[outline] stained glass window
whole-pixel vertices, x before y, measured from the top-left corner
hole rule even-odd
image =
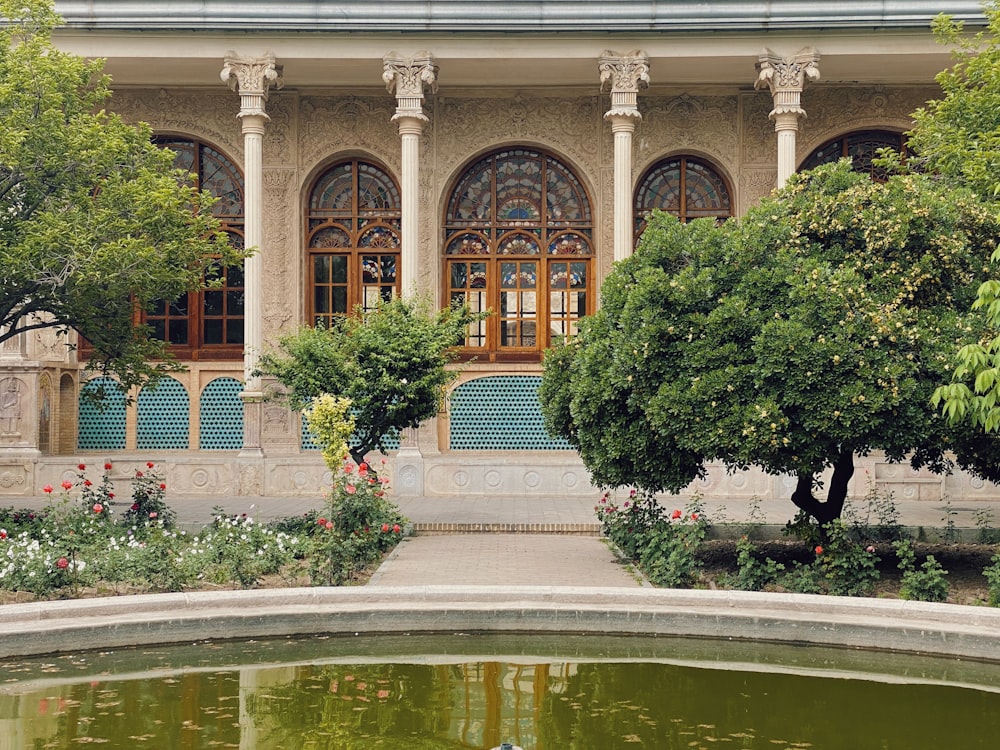
[[[884,168],[872,164],[881,148],[889,148],[898,152],[905,152],[905,139],[902,133],[879,130],[867,130],[849,133],[829,141],[813,151],[802,164],[801,169],[808,170],[823,164],[833,162],[844,157],[851,157],[854,171],[869,174],[873,180],[881,182],[888,178]]]
[[[152,328],[154,337],[167,341],[178,358],[241,358],[244,339],[244,294],[243,269],[241,265],[226,267],[217,265],[208,270],[207,280],[220,281],[219,285],[196,294],[185,294],[172,301],[160,300],[144,313],[143,321]],[[217,149],[205,143],[185,138],[161,136],[153,139],[156,144],[175,152],[174,166],[195,175],[197,185],[217,198],[212,210],[234,247],[243,248],[244,216],[244,184],[242,175],[234,163]]]
[[[678,216],[682,222],[704,217],[723,219],[732,216],[733,210],[730,190],[724,178],[707,162],[694,158],[681,156],[668,158],[656,164],[646,172],[636,193],[634,217],[636,241],[645,228],[647,219],[653,208]]]
[[[399,289],[398,269],[399,265],[401,205],[398,187],[389,174],[379,165],[356,159],[331,166],[317,178],[310,192],[305,214],[308,279],[309,320],[312,325],[332,326],[336,317],[347,314],[359,306],[366,310],[375,307],[380,300],[390,299]]]
[[[456,181],[446,209],[444,251],[446,258],[445,285],[448,302],[466,302],[475,310],[491,309],[494,313],[488,320],[471,325],[465,344],[468,354],[484,360],[534,360],[556,338],[574,335],[578,322],[589,310],[594,231],[589,196],[574,172],[552,155],[526,148],[509,148],[490,153],[471,164]]]

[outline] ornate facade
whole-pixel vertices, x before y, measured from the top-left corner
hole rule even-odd
[[[184,357],[188,371],[98,412],[79,399],[88,377],[78,355],[51,331],[38,331],[0,350],[0,496],[31,495],[73,473],[78,462],[114,458],[124,477],[150,458],[165,465],[172,491],[203,495],[321,493],[328,476],[298,416],[267,397],[273,385],[252,376],[257,356],[281,334],[392,294],[426,294],[444,305],[457,298],[495,314],[467,336],[460,377],[438,418],[402,438],[389,457],[398,493],[427,496],[466,493],[557,495],[589,491],[589,476],[573,451],[543,433],[536,395],[542,350],[597,306],[601,284],[614,261],[631,253],[646,211],[657,206],[686,217],[739,215],[805,164],[849,153],[862,168],[874,147],[905,132],[913,110],[938,93],[932,77],[949,64],[948,50],[934,43],[928,21],[940,9],[981,24],[978,3],[912,3],[907,13],[884,11],[884,4],[849,0],[832,15],[828,2],[747,4],[744,16],[726,16],[733,3],[669,3],[632,4],[609,22],[602,3],[547,0],[515,7],[495,2],[442,3],[399,2],[386,18],[377,3],[324,3],[202,2],[174,17],[157,16],[154,4],[57,1],[67,23],[56,42],[69,51],[106,59],[116,92],[109,106],[129,120],[147,122],[161,141],[186,156],[206,187],[220,195],[230,236],[259,250],[241,269],[227,269],[222,289],[166,305],[146,318]],[[992,485],[922,474],[866,458],[870,476],[908,498],[1000,496]],[[699,489],[719,496],[788,495],[791,479],[715,471]]]

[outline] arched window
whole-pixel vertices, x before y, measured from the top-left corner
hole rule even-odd
[[[476,161],[460,175],[450,194],[445,217],[445,283],[448,303],[466,303],[475,311],[491,310],[495,313],[486,320],[472,325],[465,343],[468,354],[485,361],[536,361],[553,340],[575,335],[578,322],[589,311],[592,284],[593,224],[589,198],[578,178],[553,156],[524,147],[499,150]]]
[[[905,152],[905,139],[902,133],[882,130],[865,130],[845,134],[827,142],[812,152],[804,161],[800,169],[804,171],[814,168],[822,164],[833,162],[844,157],[851,157],[854,171],[870,174],[874,181],[884,181],[887,177],[885,171],[871,163],[881,148],[890,148],[899,152]]]
[[[185,294],[172,301],[161,301],[143,315],[143,321],[152,328],[153,337],[170,343],[175,355],[182,359],[242,357],[244,338],[244,285],[243,268],[241,264],[227,267],[217,266],[209,273],[209,279],[220,280],[222,284],[197,294]],[[153,138],[156,144],[176,153],[174,166],[196,175],[197,185],[218,198],[212,210],[234,247],[242,248],[244,233],[244,185],[243,176],[232,161],[212,146],[190,139],[163,136]]]
[[[636,242],[645,228],[647,219],[653,209],[658,209],[675,215],[683,222],[702,217],[713,217],[720,220],[732,216],[733,210],[730,190],[724,178],[707,162],[691,157],[680,156],[668,158],[653,165],[643,176],[636,194],[634,210]]]
[[[336,316],[347,314],[359,306],[366,310],[375,307],[380,299],[387,300],[398,290],[401,207],[398,186],[386,171],[372,163],[356,159],[334,165],[318,176],[310,191],[305,215],[308,262],[308,318],[311,324],[330,326]]]

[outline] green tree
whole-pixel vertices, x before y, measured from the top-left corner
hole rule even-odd
[[[940,472],[951,468],[950,448],[961,466],[991,479],[999,473],[997,440],[938,418],[929,396],[945,374],[956,343],[969,335],[975,317],[968,313],[985,250],[1000,240],[1000,218],[971,193],[951,190],[922,175],[893,176],[884,186],[854,173],[845,160],[793,178],[781,194],[720,227],[706,220],[682,225],[667,214],[654,217],[635,255],[619,264],[604,283],[600,312],[583,322],[578,340],[547,354],[541,397],[548,428],[573,442],[599,485],[677,491],[704,473],[705,461],[721,461],[731,470],[756,466],[771,474],[792,474],[797,482],[791,501],[823,524],[840,516],[856,456],[883,449],[889,459]],[[832,469],[825,501],[816,496],[821,473]]]
[[[956,64],[936,76],[944,94],[941,99],[933,100],[915,113],[915,128],[910,134],[909,144],[914,154],[913,160],[927,170],[969,187],[986,199],[996,201],[1000,194],[1000,35],[1000,6],[992,2],[984,7],[988,26],[971,37],[964,35],[963,24],[943,15],[934,20],[934,28],[939,40],[955,47]],[[993,433],[1000,427],[1000,280],[987,278],[980,286],[972,306],[984,320],[985,330],[976,329],[978,335],[964,338],[954,359],[951,382],[938,388],[933,395],[933,401],[952,422],[967,421]],[[1000,262],[1000,253],[993,248],[992,263]],[[995,274],[995,266],[981,275]]]
[[[102,109],[110,94],[108,77],[102,74],[102,62],[86,60],[54,48],[50,36],[60,21],[48,0],[0,0],[0,11],[6,24],[0,30],[0,342],[33,329],[51,327],[65,333],[74,328],[91,343],[90,367],[116,375],[126,388],[171,367],[163,343],[149,340],[147,328],[133,326],[134,310],[202,287],[214,256],[226,263],[239,262],[212,215],[212,197],[193,188],[191,176],[172,169],[173,155],[151,144],[148,126],[132,126]]]
[[[316,397],[326,394],[349,399],[355,422],[354,443],[350,448],[351,457],[360,464],[369,451],[384,448],[385,437],[397,438],[400,430],[416,426],[437,413],[447,387],[458,374],[445,368],[452,358],[450,348],[463,342],[469,323],[478,318],[464,307],[433,311],[429,303],[394,298],[369,311],[356,310],[354,315],[344,317],[331,329],[305,327],[279,341],[279,352],[264,353],[260,361],[260,374],[272,376],[286,386],[290,403],[296,409],[306,408]]]

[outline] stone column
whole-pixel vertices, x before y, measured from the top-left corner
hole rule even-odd
[[[791,57],[782,57],[767,48],[760,56],[757,65],[758,76],[755,82],[755,88],[768,87],[772,94],[774,107],[769,116],[774,122],[777,135],[777,188],[783,187],[796,168],[796,137],[800,118],[807,115],[801,104],[801,94],[807,82],[819,79],[819,54],[811,48],[804,48]]]
[[[254,254],[245,261],[244,336],[244,436],[241,456],[262,456],[261,437],[263,396],[260,377],[255,373],[263,342],[263,313],[262,296],[264,255],[263,240],[263,137],[269,116],[264,112],[269,89],[281,87],[280,69],[271,53],[258,58],[247,58],[230,51],[226,56],[221,74],[222,81],[240,94],[241,106],[239,114],[244,138],[244,230],[246,247],[255,249]]]
[[[420,138],[424,125],[428,120],[422,109],[425,87],[435,93],[437,86],[437,68],[430,53],[421,50],[412,57],[405,58],[393,51],[383,58],[383,79],[390,94],[395,94],[397,105],[392,121],[397,122],[401,141],[401,251],[400,276],[402,297],[413,297],[419,290],[419,162]],[[400,433],[400,446],[395,463],[397,479],[396,492],[402,496],[420,496],[423,492],[423,461],[418,444],[418,429],[406,428]]]
[[[637,107],[637,97],[639,86],[649,84],[649,68],[647,55],[642,50],[634,50],[624,55],[611,51],[605,51],[599,59],[599,68],[602,91],[610,86],[611,108],[604,116],[611,124],[614,141],[613,212],[614,240],[614,260],[618,261],[626,258],[632,253],[634,245],[634,225],[632,207],[632,138],[635,127],[641,117]]]
[[[384,57],[383,79],[389,92],[396,95],[397,107],[392,120],[398,124],[401,144],[401,265],[399,269],[403,297],[413,296],[418,290],[419,248],[419,162],[420,137],[424,126],[428,119],[422,110],[425,86],[434,92],[437,86],[437,69],[429,52],[421,51],[411,58],[404,58],[392,51]]]

